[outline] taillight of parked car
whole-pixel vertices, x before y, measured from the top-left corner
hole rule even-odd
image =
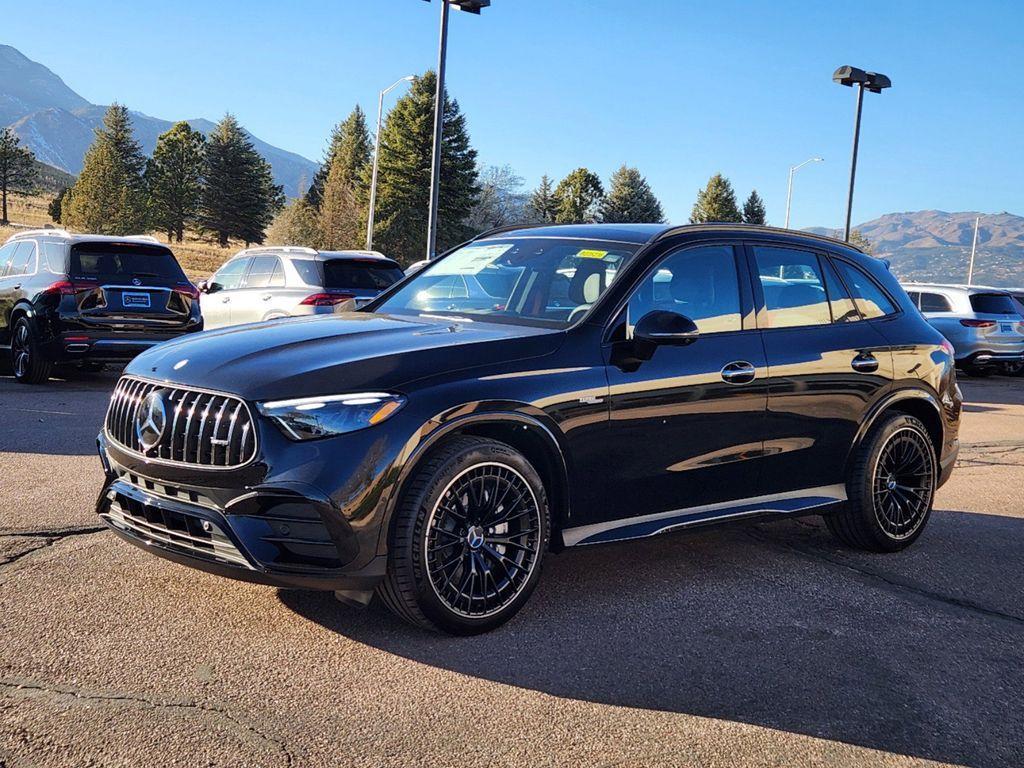
[[[955,350],[952,344],[948,340],[944,339],[939,346],[952,358],[955,357]]]
[[[997,324],[995,321],[974,319],[962,319],[960,321],[961,325],[971,328],[994,328]]]
[[[354,299],[355,295],[344,293],[330,293],[323,292],[310,295],[300,302],[301,305],[310,306],[335,306],[344,302]]]
[[[187,284],[187,286],[179,285],[173,288],[174,292],[187,296],[193,300],[198,300],[200,297],[200,293],[198,289],[191,284]]]
[[[73,281],[67,280],[63,280],[53,283],[42,291],[43,294],[75,295],[80,292],[90,290],[95,290],[98,286],[98,282],[94,281],[80,280]]]

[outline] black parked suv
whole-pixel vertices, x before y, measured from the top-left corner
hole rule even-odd
[[[717,522],[820,513],[841,543],[876,552],[900,551],[920,535],[957,454],[961,402],[950,345],[921,317],[884,264],[841,242],[807,234],[742,225],[587,225],[495,230],[453,251],[391,288],[359,312],[215,331],[165,344],[137,357],[117,386],[98,442],[107,473],[97,512],[119,536],[160,556],[218,574],[284,587],[334,590],[343,601],[365,604],[375,592],[399,616],[418,625],[464,634],[488,630],[511,618],[528,599],[550,550],[633,539]],[[489,293],[489,301],[452,292],[441,305],[423,290],[447,275],[471,279]]]
[[[197,290],[188,280],[170,250],[149,236],[119,237],[69,234],[63,230],[45,229],[16,233],[0,249],[0,343],[18,381],[37,385],[48,379],[55,364],[75,363],[83,367],[97,369],[107,362],[124,362],[158,342],[203,329]]]

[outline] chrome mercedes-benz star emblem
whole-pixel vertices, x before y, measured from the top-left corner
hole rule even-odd
[[[146,396],[141,403],[136,414],[135,425],[136,435],[143,452],[147,454],[161,442],[167,423],[167,411],[162,390],[155,390]]]
[[[141,279],[136,277],[131,280],[132,284],[136,286],[140,286],[142,283]]]

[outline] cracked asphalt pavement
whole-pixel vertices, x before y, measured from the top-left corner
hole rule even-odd
[[[460,640],[408,628],[377,606],[358,612],[323,594],[282,591],[220,579],[146,555],[101,529],[92,511],[102,474],[93,446],[115,374],[79,374],[33,389],[0,377],[0,766],[407,766],[702,765],[811,766],[958,764],[976,766],[1021,766],[1024,741],[1024,379],[967,380],[962,458],[922,538],[904,554],[872,555],[844,550],[833,543],[818,518],[739,526],[564,553],[549,559],[536,595],[516,620],[492,634]]]

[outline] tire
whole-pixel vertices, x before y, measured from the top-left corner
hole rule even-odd
[[[489,631],[507,622],[521,609],[537,584],[550,536],[549,512],[544,484],[531,464],[511,446],[494,440],[475,437],[457,437],[443,442],[425,458],[407,483],[394,514],[390,537],[387,575],[376,593],[396,616],[420,627],[457,635],[470,635]]]
[[[854,458],[847,482],[848,501],[843,509],[824,517],[827,527],[841,543],[854,548],[876,552],[894,552],[906,548],[920,536],[930,516],[937,482],[937,462],[935,449],[928,431],[920,420],[910,415],[894,413],[873,426]]]
[[[30,384],[41,384],[48,380],[52,371],[53,363],[42,358],[38,343],[27,318],[21,316],[15,323],[11,338],[10,358],[15,380],[21,383]]]
[[[964,369],[967,374],[972,377],[986,378],[992,376],[995,372],[994,368],[987,366],[979,366],[972,365],[964,367]]]

